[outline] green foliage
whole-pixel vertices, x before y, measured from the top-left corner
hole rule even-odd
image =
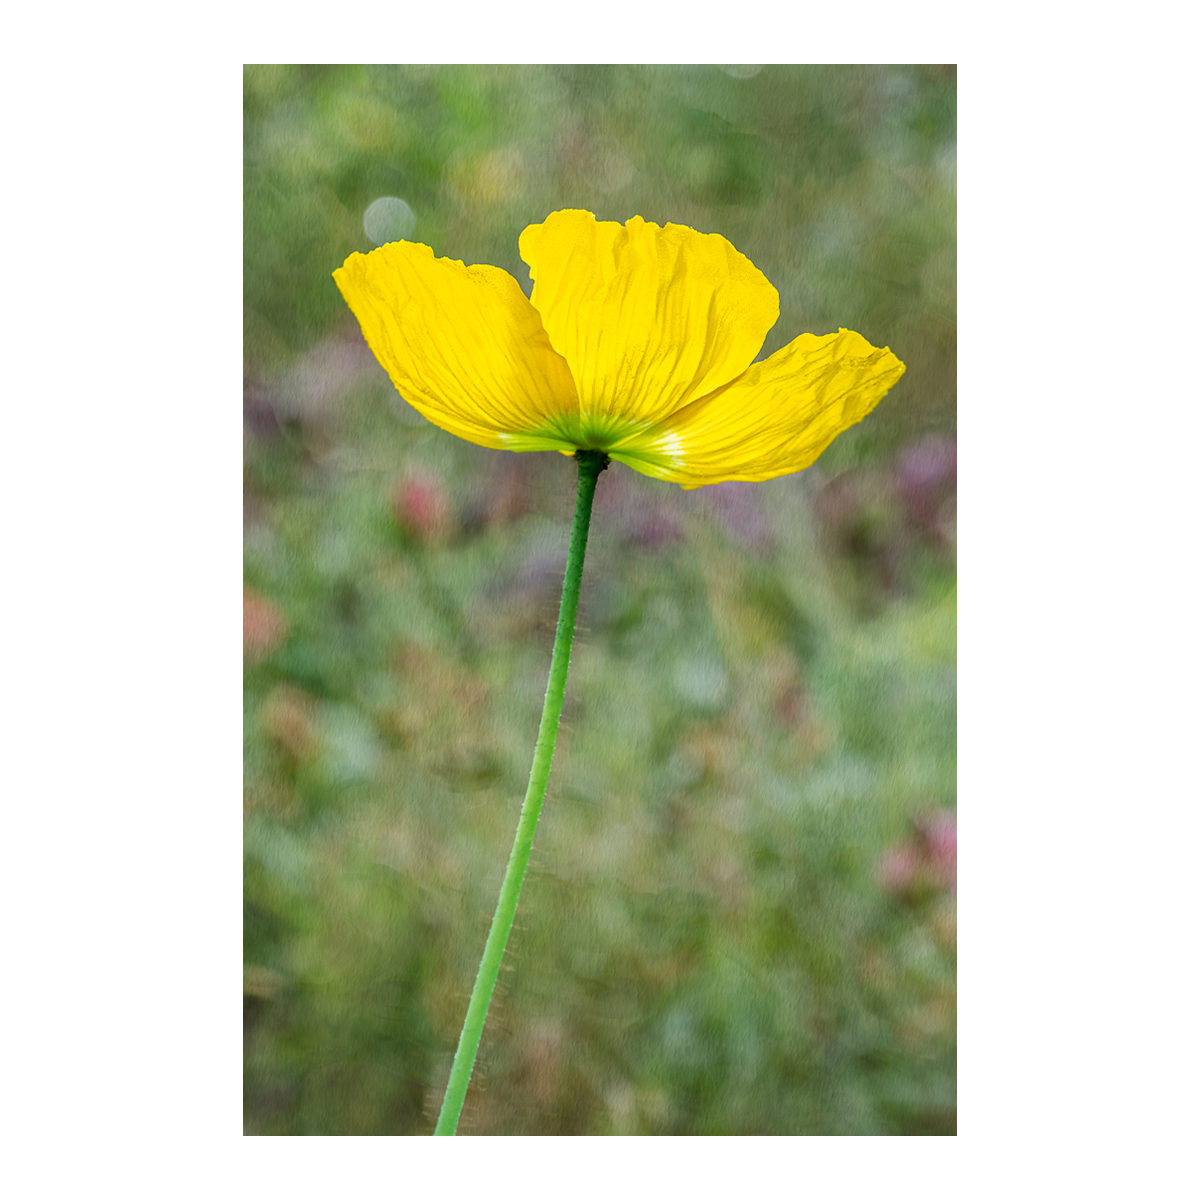
[[[247,67],[246,76],[245,1122],[248,1133],[431,1133],[526,785],[546,676],[575,488],[575,465],[559,455],[505,455],[460,442],[413,415],[366,352],[328,274],[365,241],[361,213],[382,194],[404,198],[436,253],[501,265],[527,281],[515,247],[520,229],[558,207],[682,222],[725,234],[780,288],[782,315],[767,352],[806,329],[854,328],[903,357],[910,371],[879,409],[800,477],[686,493],[615,466],[600,478],[562,733],[529,875],[460,1133],[953,1133],[956,1121],[954,891],[933,869],[921,822],[955,806],[954,378],[954,75],[935,68],[768,68],[741,80],[712,67]],[[888,871],[898,854],[926,866]]]

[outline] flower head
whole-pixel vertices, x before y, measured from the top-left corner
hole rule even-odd
[[[801,470],[811,464],[838,434],[867,415],[905,371],[899,359],[849,330],[822,336],[803,334],[761,363],[753,361],[779,314],[778,292],[725,238],[672,224],[597,222],[591,213],[564,209],[522,232],[519,245],[534,284],[528,299],[514,278],[499,268],[436,258],[426,245],[400,241],[349,258],[333,277],[362,328],[365,339],[404,398],[435,425],[476,444],[515,451],[596,449],[642,473],[692,488],[728,480],[764,480]]]

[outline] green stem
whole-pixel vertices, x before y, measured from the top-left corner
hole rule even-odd
[[[547,788],[563,703],[594,493],[599,475],[610,461],[602,451],[580,450],[576,454],[579,466],[578,490],[560,610],[546,693],[526,797],[522,806],[516,836],[453,1062],[435,1136],[455,1134],[517,906]]]

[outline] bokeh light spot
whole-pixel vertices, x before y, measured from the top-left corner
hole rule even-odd
[[[394,197],[381,197],[368,206],[364,213],[363,226],[366,237],[377,246],[408,238],[415,229],[416,217],[411,207],[402,199]]]

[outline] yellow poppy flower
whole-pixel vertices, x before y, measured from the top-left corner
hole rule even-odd
[[[766,480],[809,466],[838,434],[867,415],[906,369],[887,348],[880,350],[849,329],[822,336],[803,334],[762,362],[752,362],[779,315],[778,294],[761,272],[723,237],[672,224],[597,222],[591,213],[565,209],[524,230],[518,245],[535,284],[529,299],[510,275],[496,267],[435,258],[429,246],[401,241],[349,258],[333,277],[360,324],[365,338],[404,399],[436,425],[476,444],[515,451],[596,449],[644,474],[692,488],[729,480]]]

